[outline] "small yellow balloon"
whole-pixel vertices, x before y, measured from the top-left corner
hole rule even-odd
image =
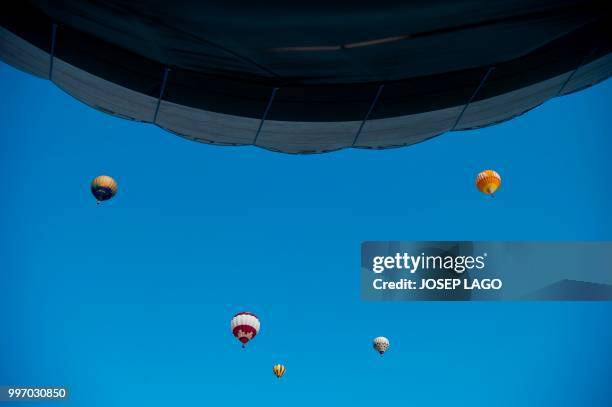
[[[501,179],[500,175],[496,172],[492,170],[486,170],[479,173],[476,178],[476,185],[479,191],[485,194],[493,196],[494,193],[498,190],[501,185]]]
[[[286,370],[285,366],[281,364],[275,364],[273,368],[273,372],[277,377],[279,379],[283,376]]]

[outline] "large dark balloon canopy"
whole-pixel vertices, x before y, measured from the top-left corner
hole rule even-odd
[[[6,3],[0,18],[0,59],[23,70],[48,79],[86,104],[117,116],[155,124],[181,136],[201,142],[225,145],[253,145],[288,153],[310,153],[330,151],[346,147],[387,148],[417,143],[448,131],[483,127],[515,117],[555,96],[571,93],[602,81],[612,74],[612,17],[608,1],[514,0],[329,1],[325,2],[211,2],[190,0],[90,1],[54,1],[32,0]]]

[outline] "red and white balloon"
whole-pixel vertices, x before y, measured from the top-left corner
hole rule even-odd
[[[233,317],[231,321],[231,327],[233,335],[241,342],[243,347],[251,340],[256,336],[260,329],[260,322],[256,315],[248,312],[240,312]]]

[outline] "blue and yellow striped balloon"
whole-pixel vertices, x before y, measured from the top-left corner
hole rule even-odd
[[[98,203],[102,201],[108,200],[112,198],[117,192],[118,187],[116,182],[111,176],[102,175],[95,178],[92,182],[91,187],[91,191]]]

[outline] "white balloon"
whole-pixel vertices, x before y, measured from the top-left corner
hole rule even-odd
[[[382,355],[386,352],[390,345],[389,340],[385,337],[380,336],[373,339],[373,348]]]

